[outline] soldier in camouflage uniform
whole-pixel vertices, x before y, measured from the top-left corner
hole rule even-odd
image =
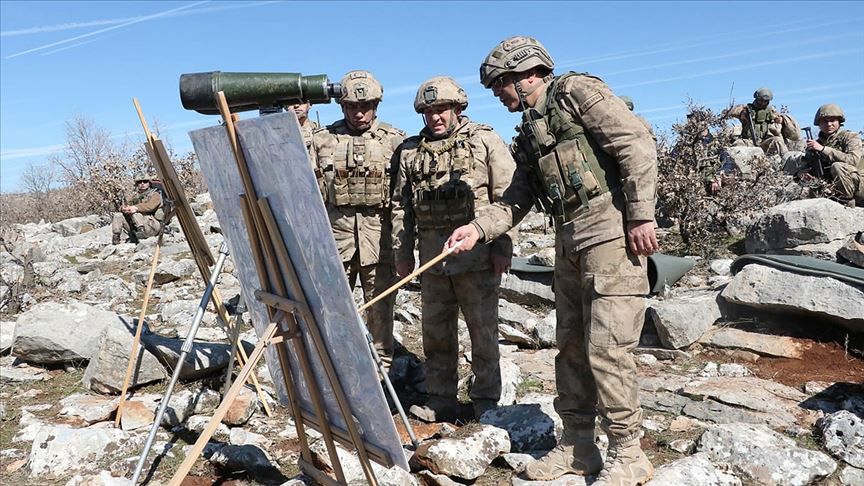
[[[120,208],[120,213],[115,213],[112,220],[112,244],[119,244],[122,240],[137,242],[142,239],[158,235],[161,230],[164,217],[163,204],[160,192],[151,186],[151,177],[145,173],[141,172],[136,174],[134,180],[137,193],[127,200],[127,204]]]
[[[787,142],[800,140],[800,131],[798,123],[790,115],[778,112],[770,103],[774,97],[771,90],[767,88],[760,88],[754,94],[754,102],[747,104],[736,105],[727,110],[724,116],[738,118],[742,125],[740,137],[732,144],[736,146],[753,146],[753,132],[759,145],[767,155],[777,154],[783,156],[788,150]],[[753,127],[750,121],[752,115]]]
[[[531,37],[512,37],[495,46],[480,67],[481,81],[512,112],[524,112],[511,150],[518,165],[512,181],[499,201],[479,209],[476,220],[455,230],[445,246],[452,249],[458,240],[463,242],[456,252],[470,251],[477,242],[491,240],[516,225],[536,202],[553,218],[556,230],[556,253],[554,287],[557,314],[556,407],[565,427],[560,444],[540,460],[529,463],[524,474],[530,479],[550,480],[568,473],[599,476],[593,486],[634,485],[649,481],[654,469],[640,447],[642,411],[637,397],[636,368],[631,352],[637,345],[644,320],[645,298],[649,290],[646,256],[658,249],[654,219],[657,171],[655,146],[646,128],[600,78],[571,72],[555,77],[552,58],[541,44]],[[605,464],[595,443],[595,420],[597,415],[610,443]]]
[[[307,152],[309,151],[312,143],[312,133],[319,128],[318,123],[310,119],[308,116],[311,104],[307,102],[286,106],[286,108],[294,111],[299,123],[302,136],[303,136]]]
[[[342,78],[343,96],[338,100],[345,118],[314,132],[310,154],[323,196],[338,250],[352,288],[359,277],[365,301],[370,300],[395,283],[391,238],[390,199],[390,162],[394,151],[406,136],[404,132],[378,120],[376,114],[378,105],[383,97],[383,88],[369,71],[351,71]],[[392,331],[395,293],[368,308],[366,316],[366,323],[384,363],[389,368],[394,348]]]
[[[404,278],[414,269],[415,238],[419,240],[420,262],[424,264],[438,255],[451,232],[474,219],[476,209],[499,199],[512,178],[515,164],[504,142],[489,126],[473,122],[461,114],[468,104],[466,93],[451,77],[435,77],[420,85],[414,103],[415,111],[423,115],[426,127],[416,136],[408,138],[397,150],[394,161],[400,165],[394,192],[393,219],[393,239],[397,273]],[[423,348],[426,359],[426,381],[429,398],[425,408],[412,409],[421,418],[432,421],[453,420],[459,411],[457,396],[458,315],[461,308],[471,337],[473,382],[470,393],[476,418],[497,405],[501,391],[497,322],[500,276],[510,264],[512,253],[511,234],[470,251],[450,258],[428,270],[421,279]]]
[[[833,190],[839,200],[851,205],[864,203],[864,181],[861,176],[864,171],[864,153],[860,136],[856,133],[839,128],[845,123],[845,114],[837,104],[826,104],[817,109],[813,123],[821,128],[817,140],[808,140],[804,160],[806,169],[797,173],[799,179],[806,181],[817,176],[816,172],[821,172],[824,179],[833,182]]]

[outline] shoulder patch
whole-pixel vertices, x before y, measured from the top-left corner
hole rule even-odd
[[[595,92],[579,104],[579,109],[580,113],[585,113],[591,108],[604,99],[604,95],[599,92]]]

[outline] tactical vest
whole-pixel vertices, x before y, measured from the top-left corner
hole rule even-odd
[[[469,122],[465,127],[459,127],[448,139],[429,141],[421,136],[414,158],[411,162],[411,179],[413,191],[413,207],[418,229],[452,229],[468,223],[475,217],[475,199],[472,176],[474,156],[470,139],[480,130],[491,130],[490,127]]]
[[[571,72],[554,79],[547,88],[547,97],[544,106],[525,110],[521,124],[516,127],[518,134],[511,149],[518,165],[527,166],[531,188],[537,204],[559,224],[573,219],[577,210],[590,204],[590,200],[620,186],[620,171],[616,160],[606,153],[585,129],[580,120],[576,119],[561,106],[568,94],[564,88],[569,78],[585,75]]]
[[[319,184],[323,186],[325,199],[327,203],[337,207],[345,206],[379,208],[387,205],[389,201],[389,185],[390,178],[389,169],[390,159],[394,150],[390,139],[391,125],[384,123],[379,123],[376,129],[368,131],[370,138],[359,135],[353,136],[346,134],[331,134],[336,140],[333,154],[320,154],[321,169],[316,169],[316,175],[319,179]]]
[[[159,221],[163,221],[164,217],[164,199],[161,192],[160,192],[155,188],[152,187],[143,193],[137,193],[132,197],[130,201],[132,206],[136,206],[146,201],[155,193],[159,192],[160,196],[160,204],[158,208],[152,215]]]
[[[754,132],[757,140],[761,142],[768,133],[770,124],[772,124],[775,115],[775,111],[773,107],[769,105],[762,109],[757,108],[752,104],[748,104],[748,109],[752,113],[754,126],[751,128]]]

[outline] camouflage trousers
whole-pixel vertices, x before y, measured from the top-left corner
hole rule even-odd
[[[864,182],[860,173],[855,166],[841,162],[834,162],[830,168],[830,174],[834,184],[834,190],[840,198],[849,199],[853,199],[857,202],[864,200]]]
[[[467,326],[471,342],[471,364],[474,380],[469,395],[473,402],[484,401],[498,402],[501,392],[500,356],[498,345],[498,289],[501,279],[490,270],[445,276],[426,273],[421,277],[422,327],[423,348],[426,359],[426,381],[428,394],[432,397],[457,398],[458,376],[457,372],[459,345],[458,338],[458,317],[460,308]]]
[[[394,351],[393,321],[396,292],[393,293],[371,306],[365,311],[364,320],[371,336],[375,347],[381,358],[387,370],[389,370]],[[364,301],[371,300],[393,285],[396,281],[395,269],[393,264],[380,262],[376,264],[361,266],[359,252],[348,262],[343,262],[351,290],[355,287],[358,277],[363,293]]]
[[[556,242],[556,260],[554,280],[557,318],[556,327],[558,354],[556,358],[556,383],[558,394],[554,405],[563,422],[565,436],[587,429],[593,430],[596,416],[601,416],[601,427],[613,443],[633,438],[639,431],[642,413],[637,394],[636,367],[631,351],[637,346],[644,321],[644,298],[648,291],[646,258],[629,253],[624,236],[573,252],[559,235]]]
[[[130,239],[130,234],[137,238],[141,236],[146,237],[158,236],[162,224],[154,216],[137,213],[129,214],[115,213],[113,217],[111,227],[113,235],[117,235],[122,239]]]

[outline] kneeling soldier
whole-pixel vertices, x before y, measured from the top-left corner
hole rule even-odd
[[[112,222],[112,244],[119,244],[122,240],[136,242],[142,239],[158,235],[161,229],[164,216],[162,198],[160,192],[151,186],[151,177],[142,171],[135,175],[136,194],[129,199],[126,204],[120,208],[120,213],[115,213]]]

